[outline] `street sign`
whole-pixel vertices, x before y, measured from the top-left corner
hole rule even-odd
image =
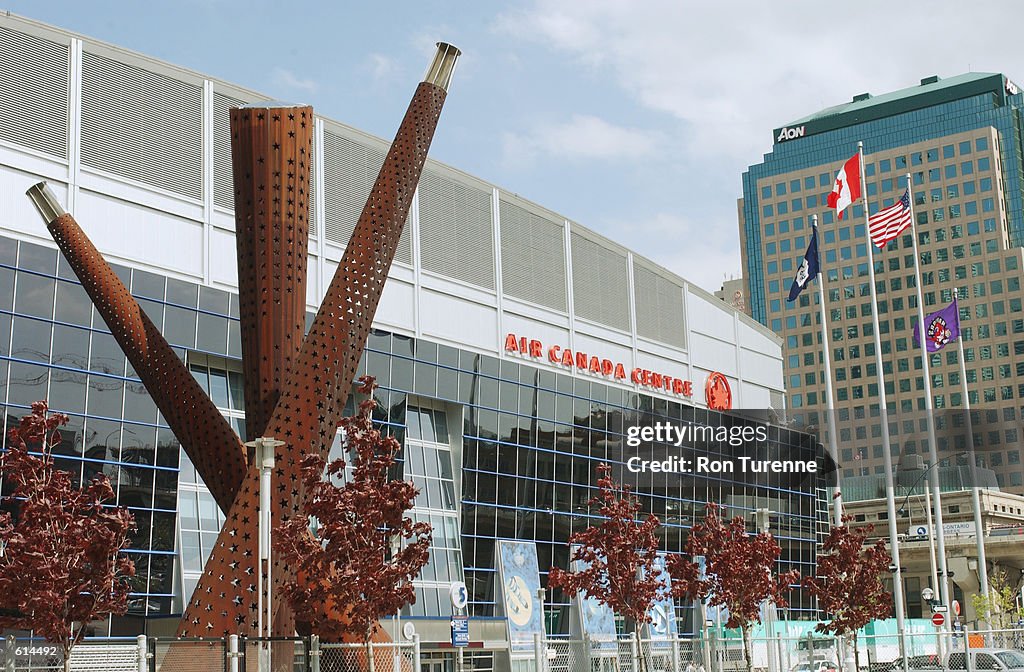
[[[946,605],[938,604],[932,605],[932,613],[945,613],[949,610]]]
[[[959,602],[959,601],[954,599],[952,602],[953,611],[957,616],[961,615],[961,606]]]
[[[939,612],[934,614],[931,619],[934,626],[941,627],[945,622],[945,617],[943,613]]]
[[[469,620],[468,616],[460,615],[454,615],[451,621],[451,644],[455,647],[467,647],[469,644]]]
[[[451,583],[449,593],[451,603],[454,608],[460,610],[464,609],[467,605],[468,601],[468,592],[465,583],[461,581],[455,581]]]

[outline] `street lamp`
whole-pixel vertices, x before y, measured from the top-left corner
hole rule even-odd
[[[258,637],[272,637],[272,595],[271,526],[271,478],[275,463],[275,452],[277,447],[283,446],[286,442],[269,437],[261,437],[245,443],[246,447],[255,448],[255,459],[260,466],[259,494],[260,498],[258,522],[259,556],[257,565],[258,579]],[[264,613],[264,562],[266,562],[266,584],[266,608]]]
[[[401,672],[401,642],[400,638],[401,626],[401,611],[403,607],[400,606],[396,613],[395,627],[393,640],[394,644],[393,666],[394,672]],[[401,548],[401,534],[397,533],[390,536],[390,547],[392,562],[396,561]]]

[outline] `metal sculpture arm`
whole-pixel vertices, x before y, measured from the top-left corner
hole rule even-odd
[[[145,313],[72,216],[65,211],[44,181],[26,191],[47,224],[47,228],[165,419],[223,511],[228,511],[236,496],[246,469],[246,453],[239,437]]]
[[[419,85],[394,140],[322,304],[268,422],[266,433],[287,443],[277,451],[272,508],[274,521],[295,515],[301,503],[300,457],[307,452],[327,453],[334,438],[339,422],[425,161],[459,51],[442,42],[424,81]],[[229,630],[254,631],[257,618],[251,568],[258,555],[256,535],[250,533],[258,511],[258,469],[253,464],[249,470],[186,612],[178,634],[186,636],[220,635]],[[281,617],[289,612],[278,600],[274,634],[290,634],[291,619]],[[273,562],[275,586],[290,576],[289,569]]]

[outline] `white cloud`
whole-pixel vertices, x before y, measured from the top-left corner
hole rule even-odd
[[[303,91],[309,93],[314,93],[318,90],[318,85],[314,80],[307,78],[301,78],[291,71],[281,67],[274,67],[271,72],[271,78],[274,85],[293,90]]]
[[[575,114],[565,123],[539,124],[526,133],[506,133],[503,137],[503,159],[512,165],[528,163],[539,157],[551,156],[571,160],[637,160],[655,155],[658,145],[658,134],[640,129],[617,126],[595,116]]]
[[[392,58],[379,53],[371,53],[367,59],[367,68],[376,83],[385,82],[391,79],[398,73],[399,69],[397,62]]]
[[[1003,72],[1022,61],[1014,46],[991,39],[991,18],[998,15],[1003,23],[1024,17],[1024,6],[983,0],[967,5],[932,3],[925,12],[917,3],[896,4],[867,0],[857,13],[868,20],[852,19],[846,6],[799,0],[783,4],[748,1],[701,3],[654,0],[639,3],[616,0],[536,0],[529,9],[507,13],[498,18],[498,29],[518,39],[543,43],[599,76],[603,75],[645,108],[669,113],[685,125],[688,150],[702,155],[723,154],[733,158],[741,171],[771,147],[770,130],[822,108],[850,100],[854,94],[869,91],[881,93],[913,85],[926,75],[956,75],[970,68]],[[956,49],[939,48],[947,36],[955,34]]]

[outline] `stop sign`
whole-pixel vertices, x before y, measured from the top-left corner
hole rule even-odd
[[[945,621],[945,617],[943,613],[934,613],[931,620],[934,626],[939,627],[943,625]]]

